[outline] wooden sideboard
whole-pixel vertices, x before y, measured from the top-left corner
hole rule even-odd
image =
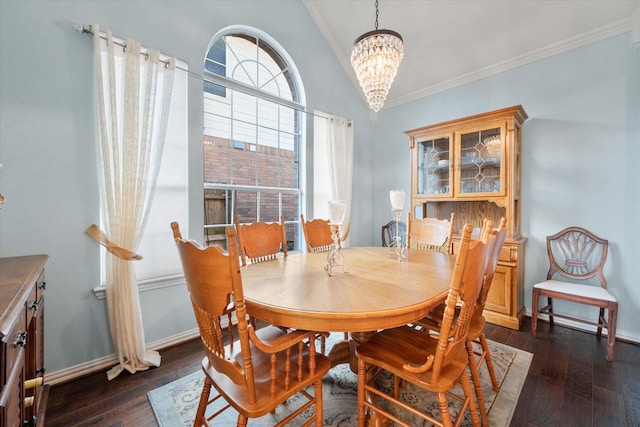
[[[44,416],[48,394],[48,385],[44,385],[44,293],[45,287],[44,270],[48,255],[20,256],[0,259],[0,427],[33,426],[44,426]]]

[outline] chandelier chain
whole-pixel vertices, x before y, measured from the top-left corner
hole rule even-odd
[[[375,26],[375,30],[378,30],[378,23],[379,13],[378,4],[378,0],[376,0],[375,3],[376,13]]]

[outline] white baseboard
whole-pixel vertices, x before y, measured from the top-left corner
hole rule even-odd
[[[577,322],[571,320],[554,317],[554,323],[563,326],[595,334],[597,329],[596,327]],[[635,343],[640,343],[640,335],[617,328],[616,331],[616,339],[618,339]],[[537,319],[548,322],[549,318],[546,314],[539,314]],[[530,318],[531,314],[530,309],[527,309],[526,313]],[[602,332],[605,336],[607,332],[606,329]]]
[[[70,381],[83,376],[107,369],[118,363],[117,356],[115,354],[97,359],[78,365],[60,370],[46,375],[46,384],[53,385]],[[160,350],[199,337],[199,329],[194,329],[149,343],[147,348],[154,350]],[[556,324],[588,332],[595,333],[596,328],[566,319],[555,318]],[[616,337],[622,340],[636,343],[640,343],[640,336],[617,328]],[[548,316],[544,315],[539,315],[539,320],[548,321]],[[531,316],[531,312],[528,308],[526,315]]]
[[[114,354],[97,359],[71,367],[60,370],[46,375],[46,383],[50,385],[54,385],[70,381],[80,377],[110,368],[118,363],[117,355]],[[159,350],[188,341],[195,338],[199,337],[199,330],[196,328],[179,334],[148,343],[147,348],[151,350]]]

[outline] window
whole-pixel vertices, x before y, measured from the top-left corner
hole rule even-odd
[[[288,250],[298,250],[300,242],[299,217],[301,202],[301,145],[304,123],[302,85],[292,62],[276,42],[257,30],[246,27],[228,29],[214,38],[207,53],[204,68],[204,181],[205,237],[208,244],[225,242],[224,229],[232,224],[236,214],[242,223],[260,221],[271,222],[278,221],[281,214],[285,216]],[[213,90],[216,86],[223,88],[224,93]]]

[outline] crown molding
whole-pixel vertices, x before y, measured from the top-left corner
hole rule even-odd
[[[524,54],[506,61],[500,62],[454,78],[432,86],[424,88],[409,94],[387,99],[382,110],[395,107],[441,92],[498,74],[512,69],[557,55],[621,34],[630,31],[632,27],[631,18],[626,18],[611,24],[566,40]]]

